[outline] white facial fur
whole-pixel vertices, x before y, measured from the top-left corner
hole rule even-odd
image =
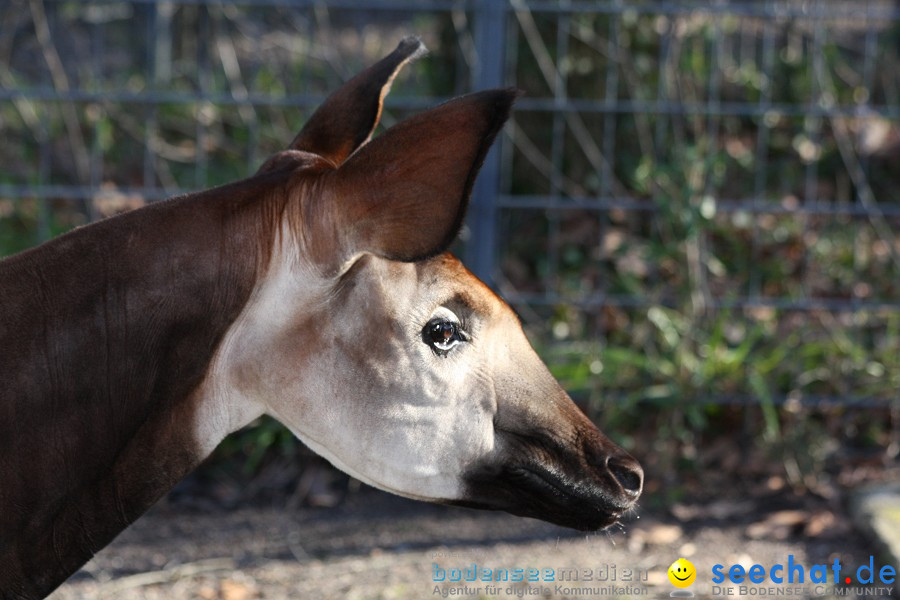
[[[457,299],[461,273],[482,286],[448,255],[422,264],[397,263],[365,255],[339,278],[329,281],[293,261],[276,259],[250,304],[225,338],[206,389],[232,390],[223,396],[237,418],[219,418],[233,429],[257,411],[246,408],[257,407],[284,423],[308,446],[346,472],[371,485],[400,495],[427,500],[458,499],[462,497],[462,476],[468,466],[491,451],[495,443],[493,419],[497,410],[494,369],[505,370],[509,361],[508,339],[516,339],[530,349],[513,316],[494,310],[477,312]],[[434,351],[423,336],[423,327],[435,318],[458,323],[469,340],[452,342]]]

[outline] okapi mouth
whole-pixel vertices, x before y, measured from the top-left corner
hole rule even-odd
[[[597,531],[615,524],[632,506],[633,502],[626,506],[611,502],[607,495],[592,486],[579,485],[538,469],[521,467],[514,467],[497,474],[468,477],[465,499],[453,503],[461,506],[492,510],[501,510],[515,515],[540,519],[562,526],[582,531]]]
[[[502,510],[516,515],[536,518],[581,531],[597,531],[617,523],[622,516],[634,507],[642,487],[642,472],[636,460],[619,449],[592,467],[568,453],[563,460],[544,461],[535,457],[491,466],[485,463],[471,470],[465,478],[466,488],[464,499],[454,504],[485,509]]]

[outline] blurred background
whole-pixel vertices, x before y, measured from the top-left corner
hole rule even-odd
[[[387,101],[382,128],[450,97],[481,88],[515,86],[525,91],[476,184],[469,219],[455,251],[517,309],[536,348],[575,400],[609,435],[640,459],[648,474],[643,507],[677,521],[677,508],[716,489],[814,503],[838,521],[849,491],[873,482],[897,480],[900,419],[900,3],[886,0],[755,1],[401,0],[135,0],[119,1],[5,0],[0,12],[0,257],[17,252],[83,224],[169,197],[245,177],[289,142],[314,108],[346,79],[392,50],[404,35],[418,34],[432,52],[399,76]],[[173,493],[170,502],[227,508],[247,503],[287,503],[294,508],[351,504],[360,486],[327,468],[276,422],[266,419],[228,439],[204,468]],[[804,530],[807,512],[787,528]]]

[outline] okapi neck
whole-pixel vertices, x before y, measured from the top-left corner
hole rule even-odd
[[[271,247],[275,224],[270,217],[284,209],[272,206],[273,174],[166,202],[82,228],[0,264],[0,454],[0,598],[41,597],[51,591],[162,496],[204,458],[193,438],[194,412],[192,397],[205,375],[219,343],[248,300]],[[20,584],[26,572],[35,578]]]

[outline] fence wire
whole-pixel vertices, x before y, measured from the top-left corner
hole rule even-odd
[[[0,8],[0,255],[22,250],[75,226],[180,193],[230,181],[253,172],[268,155],[282,148],[319,102],[349,76],[391,50],[403,35],[420,34],[433,53],[398,79],[387,105],[386,125],[450,97],[476,89],[514,85],[525,92],[497,148],[489,155],[477,184],[461,249],[468,265],[514,304],[545,345],[562,379],[590,396],[633,399],[684,397],[714,402],[896,403],[900,386],[900,68],[900,8],[889,0],[800,2],[718,0],[713,2],[516,0],[451,1],[149,0],[109,1],[11,0]],[[750,371],[741,363],[761,356]]]

